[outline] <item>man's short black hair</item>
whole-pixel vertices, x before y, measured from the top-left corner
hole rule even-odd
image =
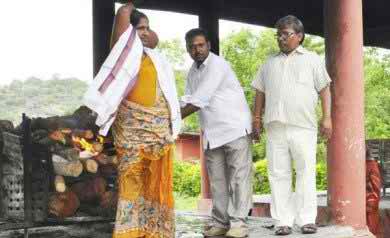
[[[186,33],[185,38],[186,44],[190,44],[195,37],[198,36],[202,36],[207,40],[205,41],[209,42],[209,38],[207,32],[203,29],[199,28],[195,28],[190,30]]]
[[[132,26],[136,27],[138,25],[142,18],[144,18],[148,19],[148,17],[142,12],[135,9],[131,12],[130,18],[130,22]]]

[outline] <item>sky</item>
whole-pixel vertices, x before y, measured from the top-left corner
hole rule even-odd
[[[0,29],[2,33],[0,39],[0,86],[8,84],[15,79],[23,80],[33,76],[44,79],[49,79],[55,74],[61,77],[75,77],[87,81],[92,80],[92,0],[29,0],[7,1],[1,0],[0,5]],[[166,40],[177,38],[183,39],[185,32],[199,25],[197,16],[168,12],[144,10],[150,20],[151,27],[157,32],[161,40]],[[223,38],[230,33],[245,28],[261,31],[262,27],[228,21],[220,20],[220,38]]]

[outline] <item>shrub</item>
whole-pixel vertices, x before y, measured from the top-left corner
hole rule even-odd
[[[173,178],[174,186],[174,191],[181,195],[185,195],[190,197],[194,197],[199,196],[201,189],[201,173],[199,164],[193,164],[186,162],[175,160],[174,163],[174,174]]]
[[[267,160],[261,160],[255,163],[254,164],[255,170],[254,175],[253,186],[253,190],[255,194],[266,194],[270,193],[270,188],[267,171]],[[325,160],[321,160],[317,163],[316,167],[316,171],[317,175],[316,180],[316,186],[318,191],[327,189],[327,168]],[[295,172],[293,176],[295,182]]]
[[[174,191],[182,196],[195,197],[199,196],[201,189],[201,179],[200,164],[194,164],[177,160],[175,160],[174,165]],[[270,194],[270,188],[268,176],[267,171],[267,160],[263,159],[258,161],[254,163],[254,169],[253,190],[254,194]],[[316,166],[317,178],[316,182],[317,190],[327,190],[327,168],[325,160],[319,160]],[[295,182],[295,172],[293,176]]]

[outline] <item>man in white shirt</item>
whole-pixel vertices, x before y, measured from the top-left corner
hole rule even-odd
[[[242,88],[228,62],[221,57],[210,52],[210,43],[204,30],[197,28],[189,31],[186,35],[187,50],[194,62],[188,74],[185,94],[181,100],[182,107],[181,111],[183,119],[197,110],[203,134],[203,141],[207,168],[210,181],[213,204],[212,216],[214,224],[205,232],[205,236],[214,236],[225,235],[229,237],[245,237],[249,234],[246,222],[247,215],[252,205],[251,178],[252,174],[251,129],[251,113]]]
[[[268,171],[272,197],[271,210],[272,217],[277,221],[275,235],[290,235],[293,224],[300,226],[303,234],[315,233],[317,229],[315,222],[317,213],[316,176],[317,119],[315,109],[320,95],[322,106],[321,132],[326,139],[330,138],[332,131],[330,108],[331,101],[329,87],[330,79],[322,59],[316,54],[305,49],[301,45],[304,39],[304,28],[300,20],[293,16],[286,16],[276,23],[277,32],[276,36],[281,52],[270,57],[264,64],[252,84],[256,91],[255,107],[253,127],[254,135],[258,137],[262,126],[261,114],[265,108],[264,124],[267,134],[267,143],[266,148],[268,163]],[[292,161],[294,161],[297,177],[296,175],[295,197],[292,192]]]

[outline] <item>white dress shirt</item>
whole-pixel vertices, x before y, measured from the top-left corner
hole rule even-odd
[[[228,62],[221,57],[210,52],[208,57],[198,69],[196,62],[193,64],[188,74],[185,92],[185,94],[181,99],[182,107],[189,103],[200,108],[198,113],[203,134],[204,148],[214,149],[234,140],[251,133],[251,113],[245,97],[244,92],[235,74],[231,68]]]
[[[328,86],[331,81],[326,69],[324,62],[318,55],[299,46],[296,50],[288,55],[280,53],[270,57],[264,64],[251,85],[257,90],[265,93],[265,108],[264,123],[265,125],[271,122],[276,121],[286,124],[312,129],[317,129],[316,111],[315,111],[318,100],[318,95],[321,90]]]

